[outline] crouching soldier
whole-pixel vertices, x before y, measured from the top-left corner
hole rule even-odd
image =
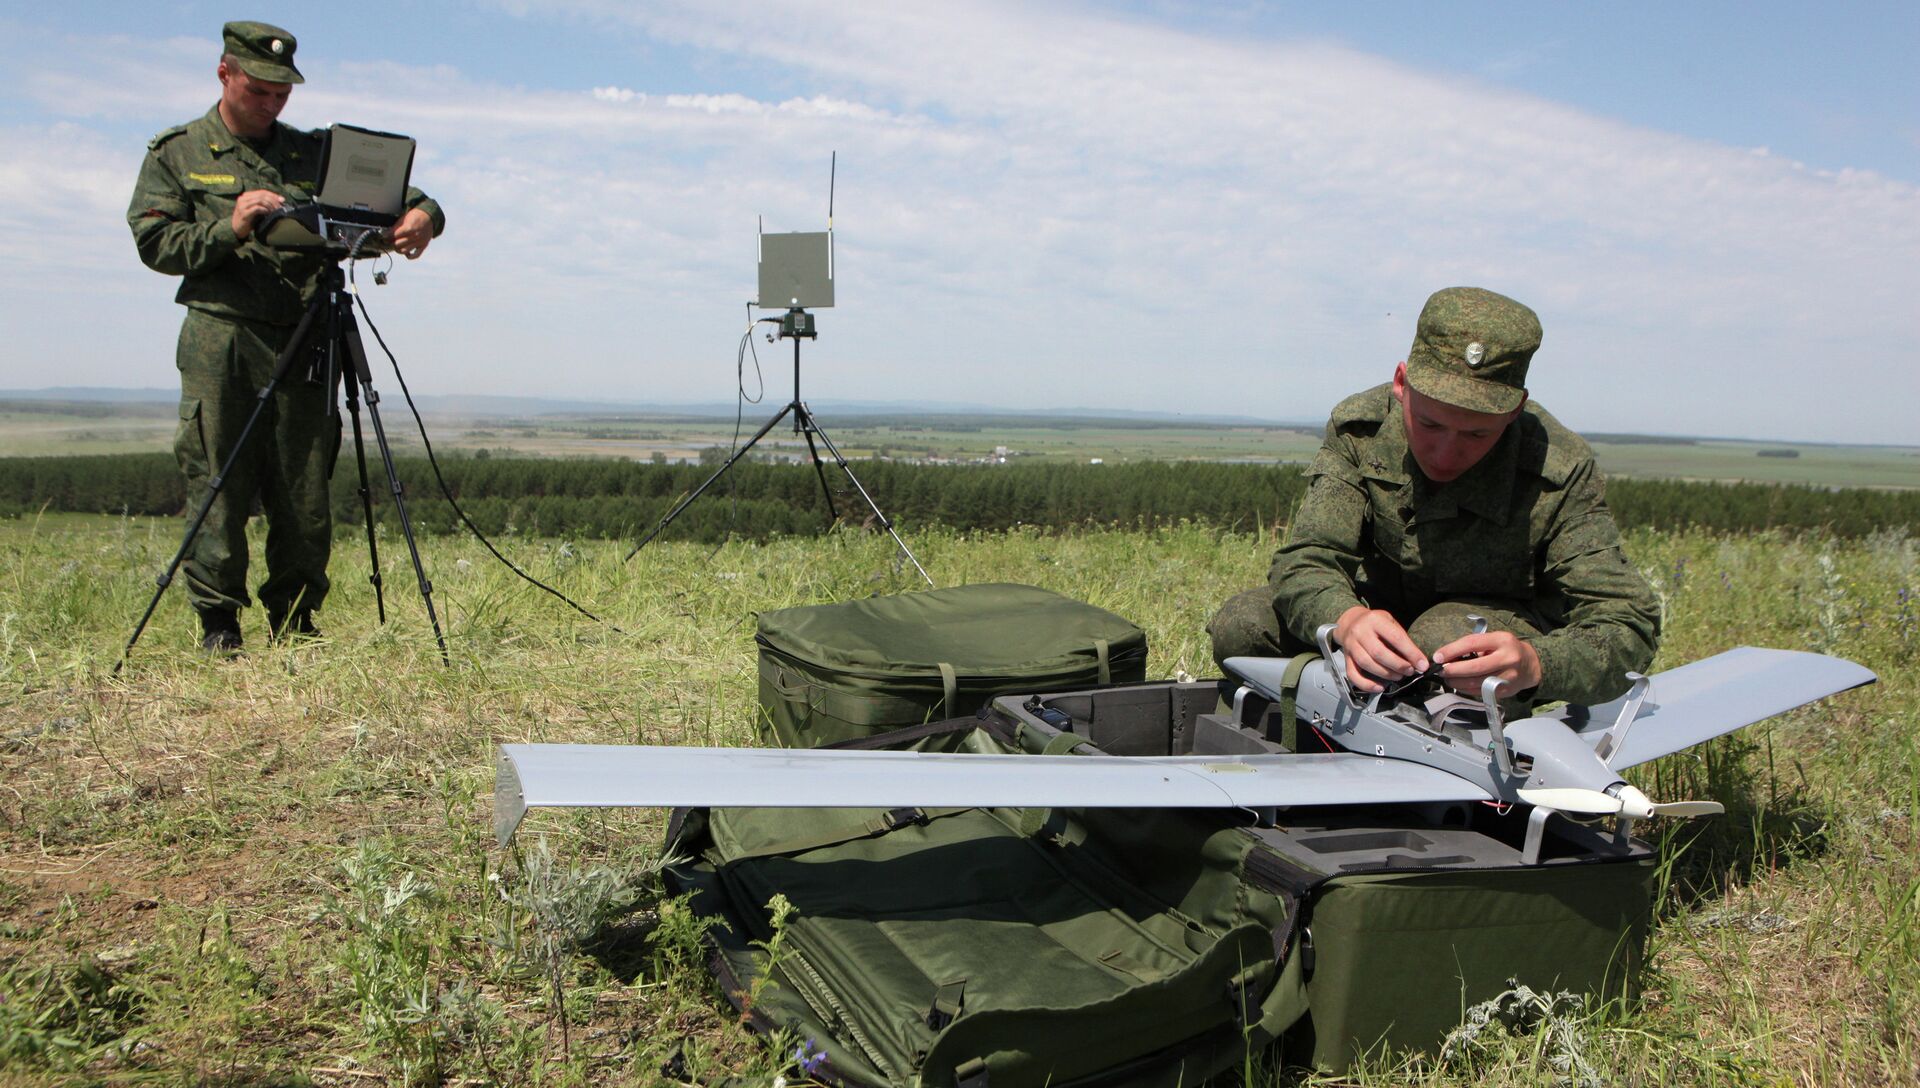
[[[1659,613],[1651,588],[1626,557],[1604,497],[1604,481],[1587,444],[1527,397],[1526,374],[1542,335],[1535,312],[1512,299],[1478,288],[1447,288],[1432,295],[1420,314],[1413,346],[1390,382],[1354,395],[1335,407],[1309,475],[1309,489],[1271,566],[1268,585],[1231,597],[1208,625],[1216,661],[1239,655],[1282,656],[1312,650],[1315,629],[1330,622],[1354,686],[1367,692],[1438,665],[1447,686],[1475,697],[1488,676],[1501,679],[1503,700],[1597,704],[1625,692],[1627,671],[1647,671],[1657,648]],[[1472,614],[1486,618],[1488,631],[1473,634]]]

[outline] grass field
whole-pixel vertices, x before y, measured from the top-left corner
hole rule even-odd
[[[691,1079],[768,1085],[787,1059],[744,1031],[701,970],[687,925],[653,877],[662,813],[588,813],[530,816],[515,854],[491,845],[492,746],[505,740],[749,744],[755,702],[753,612],[916,588],[884,539],[851,534],[719,549],[657,544],[626,565],[624,543],[511,538],[502,547],[526,567],[619,626],[597,625],[511,577],[470,540],[431,537],[423,543],[453,662],[441,665],[399,540],[383,541],[389,623],[376,624],[363,545],[342,536],[320,644],[269,646],[250,610],[246,657],[224,662],[198,656],[182,591],[172,590],[121,676],[109,673],[182,529],[179,521],[53,517],[0,522],[0,1076],[5,1082],[655,1084],[667,1053],[679,1049]],[[1634,775],[1656,797],[1713,796],[1729,814],[1669,830],[1649,989],[1640,1008],[1578,1021],[1587,1055],[1606,1082],[1626,1084],[1914,1084],[1920,1049],[1920,542],[1898,534],[1865,541],[1635,533],[1628,548],[1659,588],[1669,617],[1662,669],[1741,644],[1810,648],[1850,657],[1879,672],[1882,681]],[[942,585],[1009,580],[1042,585],[1122,613],[1148,630],[1151,677],[1210,672],[1202,624],[1220,599],[1261,578],[1274,540],[1187,526],[1148,533],[909,535],[917,554]],[[1562,1083],[1537,1035],[1503,1039],[1446,1066],[1386,1058],[1354,1079],[1378,1085]]]
[[[1318,428],[1205,425],[1054,419],[1026,421],[1014,416],[907,416],[892,418],[850,414],[820,422],[846,457],[974,461],[998,458],[1002,449],[1013,460],[1087,461],[1196,460],[1307,463],[1321,441]],[[1810,484],[1823,487],[1920,488],[1920,447],[1856,446],[1706,439],[1659,439],[1598,435],[1590,439],[1604,471],[1620,476]],[[555,416],[514,418],[428,417],[429,437],[437,451],[492,450],[547,457],[695,460],[705,448],[729,447],[736,441],[734,420],[661,416]],[[62,405],[0,401],[0,456],[41,456],[162,451],[170,448],[176,413],[172,405],[147,403]],[[420,440],[401,402],[395,399],[384,414],[393,447],[403,453],[419,452]],[[806,441],[783,422],[755,448],[762,455],[805,459]],[[738,440],[750,437],[779,407],[749,405]]]

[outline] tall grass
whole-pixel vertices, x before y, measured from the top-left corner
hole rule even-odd
[[[247,656],[230,662],[199,656],[185,599],[173,590],[120,676],[109,673],[181,531],[177,520],[52,517],[0,522],[0,1068],[15,1075],[93,1080],[637,1083],[743,1075],[765,1084],[791,1063],[746,1033],[698,965],[697,928],[655,879],[661,812],[536,813],[521,836],[551,851],[532,858],[493,848],[488,829],[494,745],[505,740],[749,744],[754,710],[753,613],[917,588],[886,539],[854,534],[719,548],[658,543],[627,564],[624,542],[515,539],[514,559],[619,626],[593,624],[501,570],[475,543],[433,537],[424,550],[454,663],[441,665],[399,540],[382,539],[389,623],[376,624],[363,542],[341,537],[321,644],[269,645],[256,609],[246,613]],[[1851,541],[1814,536],[1634,532],[1628,550],[1660,587],[1669,614],[1662,669],[1740,644],[1819,648],[1873,667],[1883,682],[1644,769],[1635,779],[1657,797],[1717,797],[1728,816],[1662,829],[1665,882],[1647,995],[1637,1009],[1589,1017],[1584,1052],[1604,1080],[1621,1083],[1911,1083],[1920,1058],[1920,696],[1919,543],[1898,533]],[[1009,580],[1041,585],[1119,612],[1148,630],[1151,676],[1211,672],[1203,622],[1222,598],[1262,579],[1273,539],[1185,524],[1147,532],[916,534],[911,544],[941,585]],[[1535,1038],[1480,1042],[1470,1064],[1388,1056],[1355,1075],[1369,1084],[1552,1083]]]

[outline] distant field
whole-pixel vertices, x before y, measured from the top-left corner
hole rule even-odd
[[[140,452],[169,449],[177,420],[177,407],[170,404],[138,403],[86,405],[46,405],[16,402],[0,402],[0,456],[52,456]]]
[[[1823,486],[1905,488],[1920,487],[1920,447],[1838,446],[1715,440],[1670,443],[1637,442],[1627,443],[1593,442],[1596,453],[1605,471],[1616,476],[1726,480],[1773,483],[1805,483]]]
[[[1157,421],[933,415],[885,417],[853,415],[820,419],[834,444],[850,459],[1077,461],[1201,460],[1305,463],[1319,444],[1318,430],[1280,426],[1191,425]],[[1600,436],[1591,440],[1604,470],[1618,476],[1811,484],[1824,487],[1920,488],[1920,447],[1828,445],[1783,442]],[[429,435],[436,449],[509,451],[521,455],[695,461],[704,449],[730,446],[737,436],[733,420],[676,416],[553,416],[486,419],[428,416]],[[0,402],[0,457],[146,452],[169,448],[177,411],[169,404],[63,404],[48,402]],[[392,444],[399,451],[418,451],[419,441],[403,402],[393,401],[383,416]],[[784,420],[755,449],[771,457],[805,458],[806,444]],[[744,442],[778,409],[758,404],[742,419],[737,437]]]

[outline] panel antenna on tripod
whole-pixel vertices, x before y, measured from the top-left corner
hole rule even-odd
[[[763,310],[786,309],[777,322],[781,337],[794,339],[794,391],[792,400],[731,455],[712,475],[679,501],[626,555],[629,561],[783,420],[792,416],[795,435],[802,436],[823,491],[830,525],[840,519],[821,454],[822,446],[872,513],[873,520],[891,536],[900,551],[932,588],[933,581],[902,540],[893,522],[885,516],[800,396],[800,340],[817,338],[814,319],[808,308],[826,308],[834,306],[832,225],[833,183],[831,176],[827,231],[766,234],[763,224],[757,225],[759,299],[751,305]],[[833,170],[837,175],[837,152]]]

